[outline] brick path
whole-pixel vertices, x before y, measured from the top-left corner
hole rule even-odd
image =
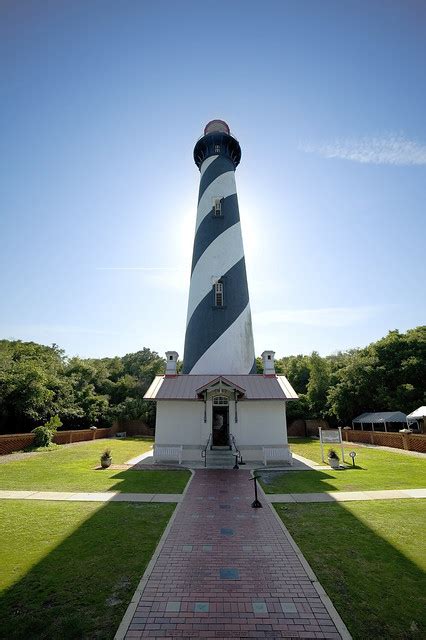
[[[209,470],[196,472],[148,578],[137,606],[128,612],[130,624],[124,623],[115,638],[221,638],[318,638],[337,639],[350,637],[343,632],[341,636],[320,596],[321,587],[316,588],[314,578],[289,542],[266,500],[262,496],[263,508],[255,510],[250,505],[253,499],[253,488],[248,471]]]

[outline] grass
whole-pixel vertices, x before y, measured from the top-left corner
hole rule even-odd
[[[39,453],[24,460],[0,464],[0,489],[23,490],[82,491],[114,491],[136,493],[182,493],[191,474],[187,471],[181,470],[117,470],[111,469],[97,470],[101,453],[108,448],[112,451],[113,464],[120,464],[149,450],[153,443],[153,438],[144,437],[131,439],[100,440],[69,446],[63,446]]]
[[[379,639],[418,640],[426,638],[426,582],[425,578],[426,560],[423,541],[426,512],[426,502],[421,500],[396,500],[368,502],[299,504],[277,505],[276,510],[305,556],[342,617],[355,640]]]
[[[264,473],[262,485],[266,493],[295,493],[341,491],[352,491],[375,490],[421,488],[426,486],[426,459],[386,451],[378,449],[359,447],[355,448],[351,443],[345,446],[345,452],[356,449],[356,468],[349,467],[343,471],[329,469],[322,471],[291,471],[283,473],[271,472]],[[320,446],[319,441],[305,439],[290,439],[290,447],[293,452],[321,464]]]
[[[171,504],[109,503],[101,506],[97,503],[78,503],[23,501],[2,501],[0,505],[0,534],[2,542],[0,546],[0,638],[10,640],[37,638],[41,640],[73,640],[91,638],[111,640],[117,628],[147,564],[175,507]]]

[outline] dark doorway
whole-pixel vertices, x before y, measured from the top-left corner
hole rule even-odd
[[[229,406],[213,406],[212,437],[212,446],[229,446]]]

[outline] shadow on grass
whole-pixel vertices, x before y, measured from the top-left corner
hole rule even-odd
[[[21,558],[39,557],[41,550],[51,545],[51,540],[58,540],[59,544],[42,559],[31,567],[23,577],[4,591],[0,598],[0,636],[1,640],[27,639],[59,639],[71,640],[93,638],[105,640],[113,637],[143,572],[174,509],[174,504],[109,503],[101,506],[95,503],[18,501],[2,502],[0,508],[8,508],[7,516],[12,527],[8,526],[3,534],[3,546],[9,544],[8,561],[20,566]]]
[[[123,461],[135,456],[138,446],[133,444],[128,445],[127,439],[106,441],[101,440],[59,446],[55,450],[39,452],[17,460],[10,459],[4,464],[0,464],[0,488],[16,490],[87,492],[96,491],[113,491],[131,493],[178,493],[182,492],[190,476],[190,472],[181,468],[168,471],[164,474],[164,469],[148,468],[142,470],[136,465],[129,467],[124,466]],[[107,448],[112,448],[113,462],[117,462],[118,467],[99,470],[101,453]]]
[[[313,492],[317,491],[326,492],[337,491],[336,487],[327,481],[331,480],[335,481],[335,477],[326,471],[313,469],[311,470],[290,471],[274,470],[273,469],[267,470],[261,468],[256,471],[261,478],[262,485],[266,493],[302,493],[308,491]],[[364,467],[356,465],[356,466],[346,467],[335,472],[346,475],[348,472],[367,471]]]
[[[0,535],[2,539],[0,570],[0,584],[8,585],[0,596],[0,640],[38,639],[43,640],[112,639],[142,575],[175,508],[175,504],[108,502],[22,501],[0,501]],[[151,493],[182,492],[191,474],[181,471],[125,469],[114,473],[109,491]],[[25,575],[17,580],[13,577],[26,571]]]
[[[111,480],[118,481],[116,485],[108,489],[108,491],[116,491],[122,493],[182,493],[190,477],[190,472],[184,469],[130,469],[118,471],[111,476]],[[96,469],[95,472],[100,474],[105,473],[106,470]]]
[[[426,502],[419,500],[398,500],[343,503],[315,503],[274,505],[277,511],[325,588],[353,636],[354,640],[380,639],[419,640],[426,637],[425,602],[426,585],[425,574],[411,558],[415,558],[420,564],[424,559],[421,549]],[[404,549],[406,555],[397,548]]]

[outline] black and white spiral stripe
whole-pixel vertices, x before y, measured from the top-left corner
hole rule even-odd
[[[223,373],[246,374],[255,372],[254,349],[248,289],[235,179],[235,166],[231,159],[225,155],[210,155],[200,166],[201,174],[188,308],[184,356],[184,373],[200,374],[205,373]],[[219,278],[224,284],[224,307],[215,307],[213,284]],[[221,216],[213,216],[213,198],[221,198]]]

